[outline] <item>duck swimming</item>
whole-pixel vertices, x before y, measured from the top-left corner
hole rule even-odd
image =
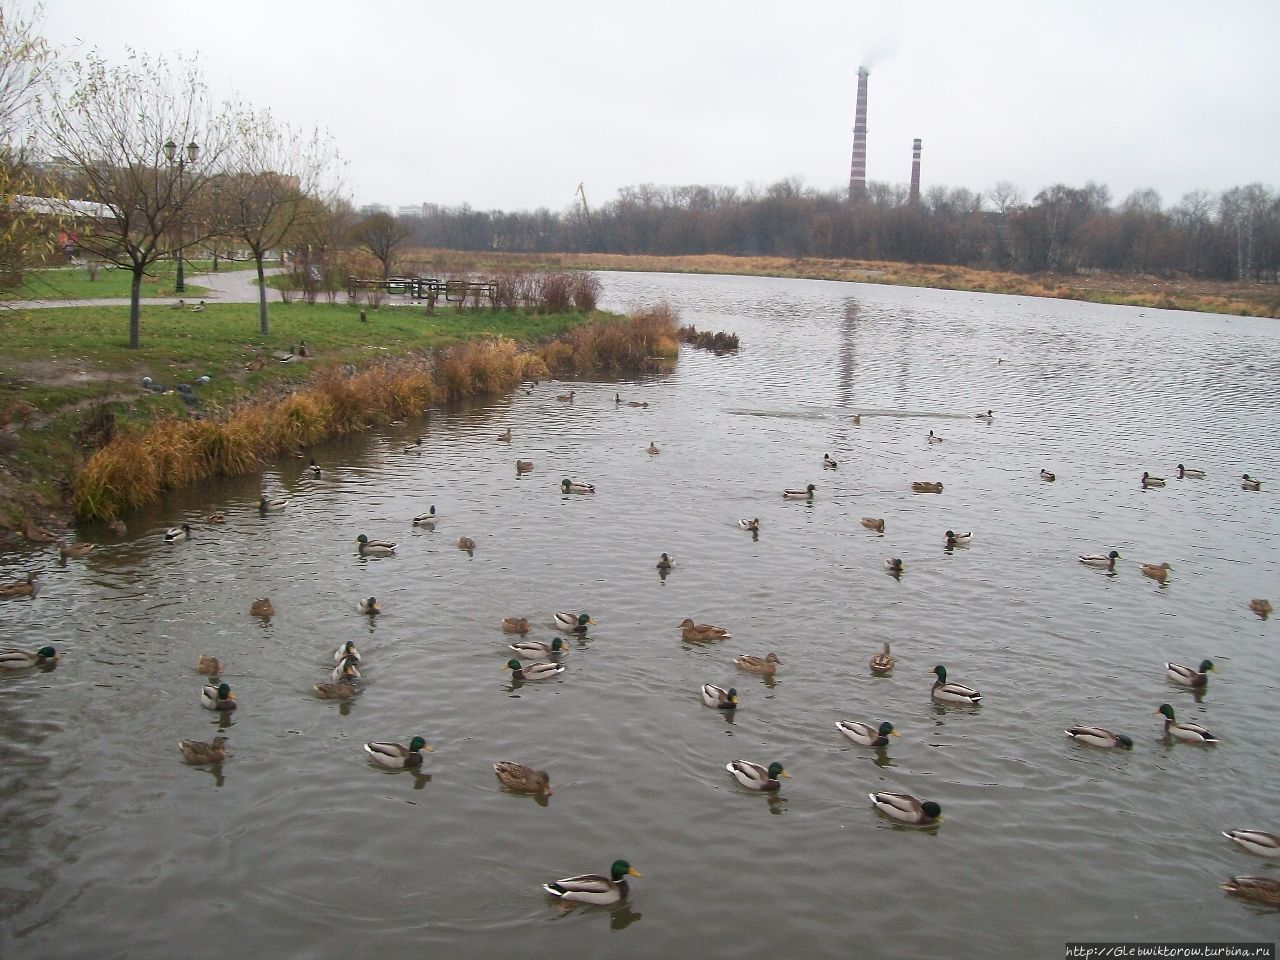
[[[945,667],[941,665],[936,665],[933,671],[937,678],[931,689],[931,696],[935,699],[942,701],[976,705],[982,700],[982,696],[977,690],[962,684],[947,681],[947,672]]]
[[[878,533],[883,533],[885,528],[885,520],[881,518],[862,517],[860,521],[863,527]]]
[[[1164,716],[1164,728],[1166,736],[1170,736],[1188,743],[1203,744],[1217,744],[1217,738],[1206,728],[1199,724],[1191,722],[1180,722],[1176,720],[1172,706],[1165,702],[1155,712]]]
[[[580,902],[604,906],[615,904],[626,898],[629,892],[628,876],[642,877],[626,860],[617,860],[612,864],[609,876],[597,875],[581,875],[543,884],[543,889],[550,895],[565,902]]]
[[[787,489],[783,491],[783,497],[787,499],[813,499],[816,484],[809,483],[805,489]]]
[[[407,746],[392,742],[367,742],[362,746],[375,764],[389,769],[410,769],[420,767],[424,760],[422,751],[431,752],[431,746],[420,736],[414,736]]]
[[[1132,739],[1125,735],[1113,733],[1105,728],[1094,726],[1076,726],[1066,730],[1065,734],[1078,742],[1097,747],[1131,749],[1133,745]]]
[[[911,794],[886,792],[876,792],[868,795],[873,805],[882,813],[902,823],[917,825],[930,825],[941,820],[941,808],[936,802],[922,799]]]
[[[1086,565],[1114,570],[1116,560],[1121,558],[1117,551],[1113,550],[1107,555],[1082,555],[1078,557],[1079,562]]]
[[[776,653],[771,652],[764,657],[749,655],[740,655],[735,658],[735,663],[738,667],[753,672],[771,675],[776,672],[777,667],[782,665],[782,661],[777,657]]]
[[[760,791],[777,791],[781,785],[779,777],[791,778],[780,762],[771,763],[767,768],[759,764],[742,760],[736,760],[726,764],[726,769],[740,785],[748,789]]]
[[[1179,664],[1166,661],[1165,666],[1169,679],[1182,685],[1194,688],[1202,688],[1206,686],[1208,681],[1207,673],[1217,671],[1211,660],[1206,659],[1201,662],[1198,670]]]
[[[878,727],[857,721],[842,720],[836,722],[835,726],[840,733],[853,742],[860,745],[880,748],[888,745],[890,736],[899,736],[892,723],[887,721],[881,723]]]
[[[721,710],[735,710],[738,705],[738,695],[735,688],[726,689],[712,684],[704,684],[701,689],[702,698],[706,706]]]

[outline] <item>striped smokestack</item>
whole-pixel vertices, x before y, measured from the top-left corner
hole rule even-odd
[[[861,66],[858,70],[858,83],[849,192],[849,198],[851,202],[863,199],[866,193],[866,177],[867,91],[869,70]]]
[[[920,167],[922,143],[920,137],[913,140],[913,155],[911,171],[909,203],[913,206],[918,206],[920,193]]]

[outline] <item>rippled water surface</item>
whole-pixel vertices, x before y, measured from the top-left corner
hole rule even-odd
[[[0,557],[4,580],[44,570],[37,599],[0,602],[4,645],[56,644],[66,657],[56,670],[0,678],[0,953],[6,957],[445,956],[861,956],[1059,956],[1065,940],[1274,940],[1277,915],[1227,898],[1217,885],[1232,874],[1279,872],[1218,835],[1231,826],[1277,830],[1276,626],[1249,613],[1250,597],[1279,598],[1276,498],[1280,327],[1271,321],[845,283],[605,274],[607,307],[624,309],[666,298],[697,327],[739,333],[742,352],[723,357],[685,347],[673,373],[647,382],[548,384],[314,452],[325,472],[312,480],[290,459],[255,477],[185,491],[65,566],[50,551]],[[552,640],[552,611],[588,610],[599,623],[571,645],[565,674],[546,683],[511,684],[502,617],[530,616],[533,639]],[[198,653],[217,654],[242,707],[224,724],[233,754],[218,770],[182,764],[176,740],[216,736],[220,720],[199,706]],[[559,910],[539,889],[553,878],[603,870],[623,856],[644,874],[624,907]],[[310,692],[347,638],[365,654],[365,694],[350,704],[317,701]],[[943,824],[927,831],[887,823],[866,800],[870,790],[911,791],[943,805]],[[425,774],[383,772],[366,763],[363,740],[430,740]],[[502,791],[489,765],[512,758],[549,770],[555,792],[548,802]],[[737,788],[723,768],[735,758],[784,763],[792,776],[775,798]],[[1164,700],[1220,736],[1216,748],[1164,743],[1154,710]],[[883,754],[847,743],[832,726],[839,719],[891,720],[903,735]],[[935,705],[928,696],[935,663],[985,694],[980,708]],[[1075,723],[1098,723],[1133,736],[1132,753],[1085,749],[1062,735]],[[1202,701],[1164,679],[1164,660],[1219,666]],[[702,682],[738,687],[743,705],[730,717],[702,705]],[[699,645],[680,641],[683,617],[728,626],[733,639]],[[775,651],[784,663],[771,680],[736,670],[734,654]],[[362,559],[353,547],[358,533],[399,541],[394,558]],[[1080,566],[1075,556],[1117,549],[1123,557],[1114,575]],[[890,678],[872,677],[867,660],[888,639],[899,662]],[[285,512],[259,516],[258,493],[292,497]],[[596,483],[595,496],[561,496],[563,476]],[[196,539],[168,547],[164,527],[192,522]],[[1139,562],[1170,562],[1167,585],[1142,577]],[[782,489],[816,483],[813,502],[783,501]],[[974,531],[970,547],[945,550],[946,529]],[[278,613],[265,624],[246,612],[264,594]],[[436,528],[411,528],[409,518],[435,503]],[[1173,480],[1178,461],[1206,470],[1204,480]],[[912,494],[912,480],[942,480],[942,495]],[[1170,478],[1165,489],[1140,489],[1143,470]],[[384,606],[376,620],[355,610],[371,594]],[[883,537],[861,527],[860,516],[886,517]],[[1242,472],[1264,477],[1262,493],[1241,490]],[[654,567],[661,550],[677,558],[665,580]],[[888,556],[904,558],[900,580],[882,569]],[[225,527],[202,522],[213,507],[228,512]],[[515,458],[534,459],[535,472],[516,478]],[[758,540],[735,522],[759,516]]]

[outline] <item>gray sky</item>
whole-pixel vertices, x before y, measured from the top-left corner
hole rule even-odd
[[[1135,188],[1154,187],[1168,207],[1187,191],[1280,181],[1280,0],[966,0],[903,2],[880,0],[617,2],[613,0],[421,0],[239,0],[130,7],[94,0],[49,0],[42,32],[55,45],[123,60],[126,45],[152,53],[199,53],[215,93],[237,95],[300,126],[326,128],[349,164],[346,187],[354,202],[468,204],[477,209],[566,208],[581,180],[593,206],[612,200],[620,187],[642,183],[763,185],[792,176],[817,189],[847,188],[858,65],[869,66],[868,179],[906,183],[914,136],[924,139],[923,184],[984,190],[999,179],[1016,183],[1027,198],[1050,183],[1102,182],[1118,201]]]

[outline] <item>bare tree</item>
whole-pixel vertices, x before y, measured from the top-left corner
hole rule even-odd
[[[371,214],[357,223],[353,235],[356,242],[380,262],[383,268],[383,280],[390,276],[396,255],[405,245],[411,234],[409,227],[389,214],[379,212]]]
[[[182,61],[172,68],[168,63],[134,51],[123,66],[109,66],[96,52],[68,66],[68,90],[43,100],[40,125],[49,153],[59,159],[53,168],[68,215],[77,199],[100,205],[101,214],[93,231],[83,231],[79,243],[86,252],[132,272],[129,348],[140,347],[140,290],[147,269],[173,246],[200,242],[209,235],[210,225],[191,218],[211,179],[221,171],[230,133],[224,114],[215,114],[196,61]]]

